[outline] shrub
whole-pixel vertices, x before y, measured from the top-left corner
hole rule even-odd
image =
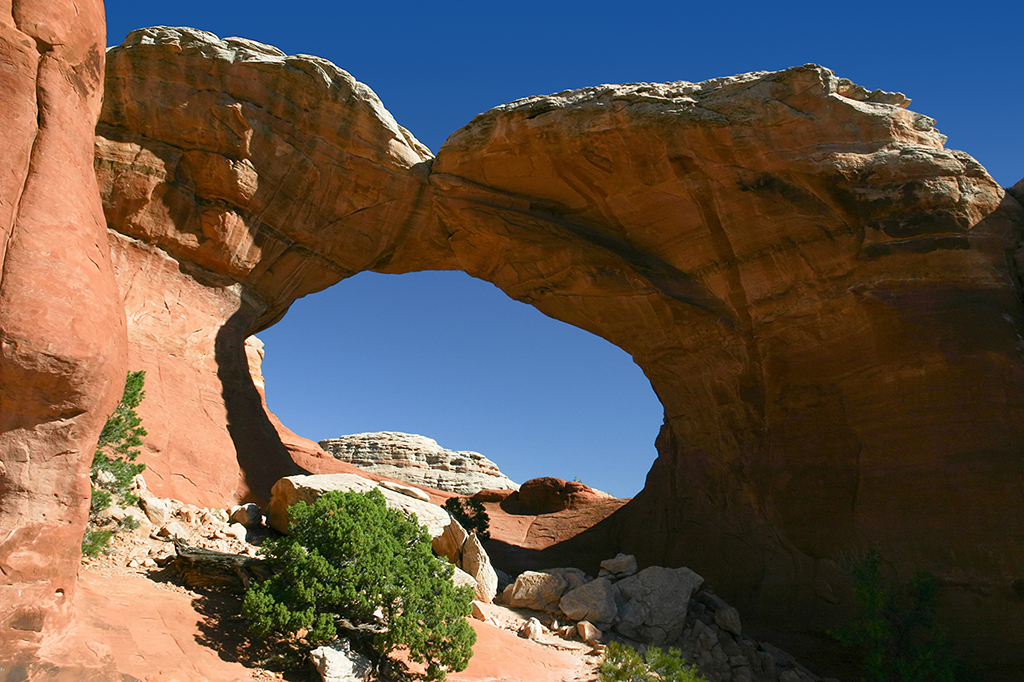
[[[145,469],[145,465],[134,463],[146,432],[141,419],[135,411],[144,397],[145,370],[128,373],[121,399],[102,429],[93,458],[90,471],[92,490],[90,505],[90,517],[82,545],[82,552],[88,556],[96,556],[104,550],[115,532],[132,527],[130,521],[124,521],[112,529],[100,529],[103,513],[115,499],[120,506],[131,506],[138,503],[138,497],[130,492],[134,477]]]
[[[831,633],[842,645],[859,649],[863,656],[864,682],[958,682],[974,678],[963,663],[955,658],[949,641],[935,622],[939,581],[931,574],[919,572],[907,583],[894,583],[884,579],[882,573],[883,560],[877,548],[872,547],[864,556],[844,561],[844,568],[853,581],[860,606],[860,614],[855,620]]]
[[[637,650],[613,641],[607,647],[604,660],[599,667],[599,682],[707,682],[696,667],[686,661],[679,650],[672,648],[665,650],[650,646],[643,657]]]
[[[475,532],[481,541],[490,539],[489,530],[489,517],[481,501],[470,498],[462,498],[455,497],[447,499],[443,506],[468,532]]]
[[[271,578],[248,589],[242,606],[255,634],[262,637],[272,634],[297,638],[302,630],[306,644],[312,648],[346,631],[371,630],[365,637],[371,650],[367,652],[378,666],[396,648],[406,648],[410,661],[425,664],[427,680],[444,680],[446,670],[461,671],[467,666],[477,636],[465,618],[471,614],[472,589],[452,585],[452,566],[432,553],[429,536],[420,525],[388,507],[379,491],[368,493],[328,492],[311,505],[300,502],[289,508],[291,535],[265,541],[262,550],[275,572]]]

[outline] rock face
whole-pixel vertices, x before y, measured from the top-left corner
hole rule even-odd
[[[101,102],[105,38],[103,4],[98,0],[9,3],[0,6],[0,282],[0,668],[21,679],[33,671],[32,659],[46,636],[58,634],[71,616],[82,538],[89,506],[88,471],[99,432],[123,391],[125,372],[125,323],[106,246],[106,233],[92,163],[93,130]]]
[[[108,54],[106,91],[96,145],[96,165],[120,290],[129,322],[130,366],[148,371],[147,396],[139,411],[150,433],[142,459],[155,492],[207,505],[222,504],[224,499],[268,501],[271,485],[281,476],[301,473],[277,424],[263,409],[261,392],[250,376],[245,339],[278,319],[294,300],[389,259],[394,248],[416,248],[406,229],[420,210],[429,152],[394,121],[371,90],[331,63],[309,56],[289,57],[274,48],[242,39],[221,40],[200,31],[161,28],[136,31]],[[392,225],[396,232],[364,240],[383,225]]]
[[[464,268],[553,317],[589,330],[625,349],[644,370],[665,408],[665,424],[657,442],[659,455],[643,491],[622,511],[623,545],[645,564],[691,565],[754,618],[821,632],[846,614],[836,595],[849,594],[834,557],[876,543],[898,566],[923,568],[952,581],[943,603],[957,636],[1010,678],[1016,656],[979,633],[997,631],[1020,641],[1023,604],[1008,592],[1024,564],[1020,479],[1024,369],[1018,344],[1024,322],[1017,262],[1022,210],[967,154],[946,149],[931,120],[908,110],[897,96],[865,92],[818,66],[689,83],[604,86],[523,100],[483,113],[448,139],[431,168],[439,217]],[[968,583],[990,596],[977,601]]]
[[[1017,266],[1024,211],[969,155],[947,149],[930,119],[907,110],[902,95],[866,91],[816,65],[688,83],[603,86],[517,101],[482,114],[449,138],[435,159],[390,117],[370,91],[332,64],[312,57],[287,57],[269,46],[182,29],[145,29],[110,52],[96,163],[121,294],[128,313],[131,367],[152,370],[143,416],[151,433],[144,456],[159,494],[192,500],[266,498],[273,480],[299,467],[248,372],[243,340],[281,317],[292,301],[365,269],[392,273],[459,268],[554,317],[599,335],[632,354],[666,407],[658,457],[643,492],[619,513],[620,548],[636,554],[642,565],[692,566],[749,617],[775,628],[823,631],[847,615],[851,599],[834,557],[876,543],[901,571],[925,569],[947,580],[942,604],[946,627],[975,650],[992,678],[1012,677],[1021,663],[1024,611],[1017,586],[1024,580],[1024,499],[1020,494],[1024,418],[1023,312]]]
[[[518,489],[518,485],[501,473],[497,465],[482,454],[470,451],[454,451],[443,448],[434,440],[423,436],[392,432],[378,432],[357,434],[319,441],[319,445],[335,458],[352,464],[366,471],[433,488],[463,495],[471,495],[483,489]]]

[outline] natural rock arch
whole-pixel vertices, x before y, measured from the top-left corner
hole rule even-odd
[[[1015,259],[1023,212],[967,154],[946,150],[930,119],[906,110],[903,96],[863,90],[815,65],[688,84],[605,86],[523,100],[487,112],[450,137],[435,159],[392,119],[371,92],[328,61],[287,56],[261,44],[181,29],[145,29],[108,54],[107,89],[97,145],[97,169],[129,330],[129,366],[150,371],[146,409],[151,483],[159,491],[205,504],[229,494],[261,498],[277,475],[328,465],[310,455],[265,413],[246,361],[244,338],[279,318],[293,300],[362,270],[460,269],[627,350],[644,370],[666,409],[658,456],[644,492],[620,514],[621,545],[648,562],[688,565],[707,575],[733,602],[779,627],[819,629],[836,614],[843,586],[832,558],[876,542],[902,567],[926,568],[953,582],[947,602],[962,641],[997,623],[1005,637],[975,643],[993,672],[1013,664],[1023,608],[1010,587],[1022,562],[1021,436],[1024,383],[1018,345],[1024,321]]]

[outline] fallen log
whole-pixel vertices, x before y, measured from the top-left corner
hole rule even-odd
[[[174,543],[176,555],[170,564],[173,569],[190,588],[222,588],[247,589],[255,581],[263,581],[270,577],[271,571],[268,562],[264,559],[246,555],[221,552],[190,546],[176,537]]]

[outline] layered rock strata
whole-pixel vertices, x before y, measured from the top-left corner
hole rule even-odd
[[[822,630],[847,615],[852,596],[834,558],[877,543],[901,573],[927,569],[945,581],[943,612],[947,624],[994,671],[1013,671],[1021,655],[1002,643],[1021,640],[1024,500],[1021,496],[1024,378],[1020,341],[1024,331],[1017,258],[1024,213],[968,154],[947,149],[932,120],[908,110],[902,95],[865,91],[816,65],[691,83],[602,86],[523,100],[484,113],[451,136],[435,158],[394,122],[370,91],[329,62],[186,29],[145,29],[109,53],[107,94],[97,147],[97,170],[129,325],[133,368],[154,369],[147,460],[157,489],[201,502],[207,497],[266,498],[272,481],[296,467],[246,368],[244,338],[279,319],[293,300],[362,270],[397,273],[428,269],[462,269],[552,316],[601,336],[633,355],[666,408],[658,455],[644,491],[618,515],[621,543],[646,565],[691,566],[748,615],[777,629]]]
[[[354,465],[363,470],[419,485],[463,495],[472,495],[483,489],[515,490],[519,487],[501,472],[496,464],[480,453],[469,451],[453,451],[442,447],[433,439],[417,435],[394,432],[375,432],[349,435],[320,441],[319,445],[334,458]]]
[[[93,131],[102,98],[105,36],[103,6],[99,0],[51,0],[0,4],[0,338],[0,669],[13,680],[32,674],[34,654],[47,636],[58,634],[72,614],[82,536],[89,507],[88,471],[99,432],[123,390],[125,373],[125,320],[112,273],[103,217],[93,170]]]

